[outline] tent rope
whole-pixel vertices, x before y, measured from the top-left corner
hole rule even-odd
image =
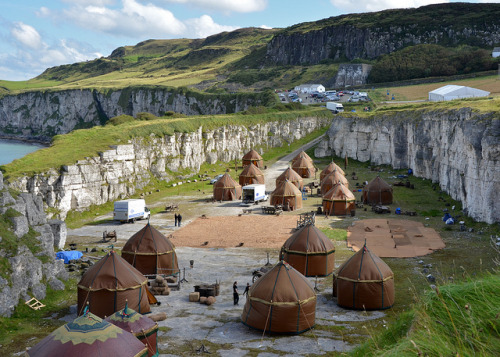
[[[266,320],[266,322],[264,326],[263,333],[261,339],[261,345],[263,342],[264,336],[266,331],[269,319],[271,313],[272,305],[269,305],[268,314]]]
[[[144,330],[145,329],[141,329],[142,334],[146,343],[146,346],[150,352],[154,354],[155,352],[155,351],[151,345]]]

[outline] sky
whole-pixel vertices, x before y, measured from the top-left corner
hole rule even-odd
[[[302,22],[314,21],[333,16],[351,13],[368,12],[394,8],[409,8],[451,1],[435,0],[233,0],[0,0],[0,80],[20,81],[36,77],[47,68],[109,56],[113,50],[121,46],[133,45],[148,39],[203,38],[210,35],[243,27],[283,28]],[[500,0],[485,0],[465,1],[461,2],[500,2]]]

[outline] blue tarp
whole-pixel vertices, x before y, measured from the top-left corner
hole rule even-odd
[[[65,264],[69,264],[69,261],[74,260],[80,259],[82,256],[83,255],[82,252],[78,251],[74,250],[76,251],[65,251],[57,252],[56,255],[56,259],[63,259]]]

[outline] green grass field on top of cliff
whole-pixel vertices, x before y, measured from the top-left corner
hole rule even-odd
[[[110,124],[89,129],[76,130],[71,133],[54,137],[51,146],[34,152],[5,166],[0,166],[6,179],[11,179],[22,176],[45,172],[52,168],[58,171],[62,165],[74,164],[78,160],[95,156],[100,152],[110,149],[109,145],[127,144],[131,138],[147,138],[151,136],[162,137],[179,133],[193,132],[202,127],[206,131],[229,125],[238,125],[248,127],[258,124],[273,121],[287,121],[310,116],[332,118],[331,112],[323,108],[307,108],[302,110],[275,112],[265,112],[257,114],[241,114],[206,116],[195,116],[179,118],[171,118],[167,117],[144,121],[135,120],[116,126]]]

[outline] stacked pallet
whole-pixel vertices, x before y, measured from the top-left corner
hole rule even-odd
[[[157,275],[153,282],[151,284],[150,291],[155,295],[169,295],[170,293],[170,289],[168,286],[168,282],[161,276]]]

